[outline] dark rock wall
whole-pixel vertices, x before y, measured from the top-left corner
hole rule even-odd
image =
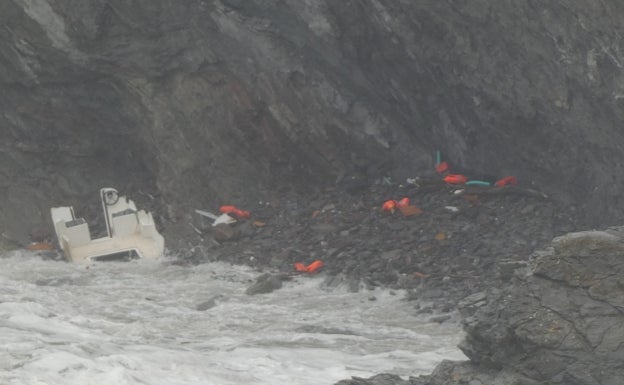
[[[485,291],[468,295],[459,304],[466,336],[460,347],[470,360],[462,362],[444,361],[429,375],[404,381],[397,376],[380,375],[365,379],[343,380],[336,385],[541,385],[608,385],[622,383],[624,346],[622,338],[624,331],[624,289],[622,278],[624,267],[624,227],[613,227],[603,231],[586,231],[567,234],[554,238],[550,246],[536,252],[528,262],[513,264],[518,268],[500,269],[500,284]]]
[[[619,227],[606,230],[571,233],[554,239],[550,248],[536,253],[530,265],[529,274],[523,275],[520,270],[516,271],[517,278],[511,280],[512,284],[500,291],[492,290],[489,299],[467,304],[464,308],[466,337],[461,348],[471,360],[471,364],[461,366],[464,370],[479,364],[478,377],[483,383],[500,384],[614,384],[622,382],[622,356],[624,349],[622,338],[624,323],[621,277],[622,270],[623,229]],[[498,374],[483,380],[484,372],[492,370]],[[513,379],[495,380],[502,372]],[[462,374],[468,379],[471,369]]]
[[[624,90],[622,39],[624,3],[613,0],[589,3],[577,1],[450,1],[366,0],[355,1],[297,0],[239,0],[166,2],[155,0],[8,0],[0,3],[0,176],[0,189],[7,200],[0,210],[3,236],[21,241],[35,225],[48,224],[48,206],[92,199],[101,185],[112,185],[157,208],[167,223],[178,223],[192,208],[269,198],[274,191],[316,189],[353,175],[371,179],[390,174],[397,180],[430,172],[435,151],[439,149],[448,161],[473,172],[500,176],[514,173],[523,182],[579,206],[588,219],[597,223],[617,223],[624,209],[619,193],[624,176],[621,121]]]

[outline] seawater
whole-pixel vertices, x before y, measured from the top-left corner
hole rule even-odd
[[[351,376],[368,377],[384,372],[406,377],[429,373],[442,359],[466,359],[456,346],[462,336],[459,326],[453,323],[436,324],[416,314],[414,304],[405,300],[405,292],[380,289],[352,293],[342,288],[326,289],[321,276],[298,276],[273,293],[250,296],[244,292],[260,273],[249,268],[220,263],[209,263],[193,267],[175,265],[168,260],[100,263],[86,266],[42,259],[32,252],[15,251],[0,256],[0,384],[31,385],[213,384],[218,385],[263,384],[280,385],[331,384]]]

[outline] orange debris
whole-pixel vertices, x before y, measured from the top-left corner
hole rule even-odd
[[[399,208],[408,206],[410,202],[409,198],[405,197],[398,201],[396,202],[396,206]]]
[[[495,184],[495,186],[500,187],[508,185],[515,185],[519,182],[517,182],[517,178],[514,176],[508,176],[498,180]]]
[[[394,212],[396,208],[396,201],[394,200],[387,200],[389,201],[384,202],[382,206],[382,211],[394,213]]]
[[[443,161],[436,166],[436,172],[441,174],[448,171],[449,170],[449,166],[447,162],[445,161]]]
[[[236,206],[230,205],[225,205],[220,207],[220,212],[226,214],[230,214],[234,215],[237,219],[248,218],[251,216],[250,212],[248,211],[238,209]]]
[[[381,210],[385,212],[389,212],[394,213],[394,212],[397,208],[400,209],[410,206],[410,202],[409,198],[405,197],[398,201],[396,200],[387,200],[387,201],[383,203]]]
[[[310,273],[315,273],[324,265],[322,261],[320,260],[316,260],[307,266],[307,272]]]
[[[307,272],[307,267],[302,263],[296,262],[294,265],[295,270],[299,272]]]
[[[317,272],[318,272],[318,270],[324,266],[323,262],[320,260],[316,260],[310,264],[306,266],[302,263],[298,262],[294,264],[295,271],[302,272],[313,274]]]
[[[452,184],[462,184],[468,181],[467,177],[461,174],[450,174],[446,176],[442,179],[447,183]]]
[[[30,245],[26,246],[26,249],[32,251],[49,251],[54,249],[53,245],[49,243],[41,242],[37,243],[31,243]]]

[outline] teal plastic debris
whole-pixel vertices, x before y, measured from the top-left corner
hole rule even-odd
[[[491,183],[486,181],[476,180],[470,180],[465,183],[467,185],[472,185],[487,186],[491,186]]]

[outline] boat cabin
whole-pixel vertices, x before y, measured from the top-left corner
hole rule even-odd
[[[51,207],[51,215],[59,245],[68,261],[81,263],[93,261],[120,260],[125,260],[141,258],[157,258],[162,256],[164,252],[164,238],[157,230],[151,213],[136,208],[135,203],[124,196],[119,196],[118,191],[110,187],[100,189],[100,196],[106,227],[106,235],[92,240],[88,223],[82,218],[76,218],[73,207]]]

